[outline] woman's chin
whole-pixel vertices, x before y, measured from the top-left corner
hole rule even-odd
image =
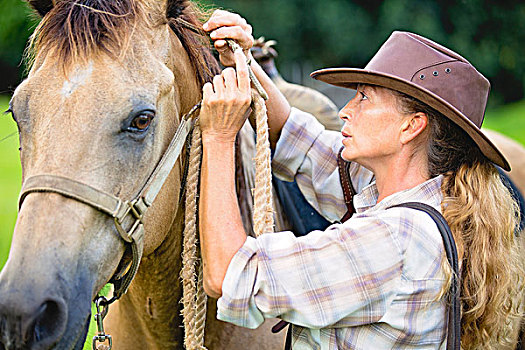
[[[341,157],[346,161],[354,161],[355,159],[355,157],[352,151],[353,150],[345,145],[341,153]]]

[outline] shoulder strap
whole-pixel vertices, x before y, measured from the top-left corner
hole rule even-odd
[[[342,223],[346,221],[354,214],[355,210],[353,203],[353,197],[356,193],[351,182],[350,175],[350,166],[351,162],[348,162],[343,159],[341,155],[344,146],[339,150],[337,159],[341,185],[343,190],[344,198],[347,209],[346,213],[341,220]]]
[[[388,208],[399,207],[404,207],[422,211],[430,215],[436,224],[441,234],[443,240],[447,258],[453,270],[453,279],[449,293],[448,327],[447,336],[447,350],[460,350],[460,337],[461,333],[460,324],[461,320],[459,296],[459,270],[457,250],[454,239],[449,226],[441,213],[429,205],[417,202],[408,202],[391,206]]]

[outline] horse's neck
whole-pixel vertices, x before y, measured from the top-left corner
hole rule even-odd
[[[181,327],[180,305],[179,301],[182,294],[182,289],[179,277],[179,273],[181,266],[181,242],[183,221],[182,216],[183,210],[179,210],[166,240],[151,254],[143,258],[139,269],[127,294],[122,297],[116,304],[111,306],[108,318],[108,332],[112,335],[114,344],[116,349],[166,349],[182,347],[183,331]]]

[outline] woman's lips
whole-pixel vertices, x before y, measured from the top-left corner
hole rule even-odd
[[[349,146],[349,140],[352,139],[352,136],[349,134],[345,132],[342,132],[342,136],[343,136],[342,142],[344,146]]]

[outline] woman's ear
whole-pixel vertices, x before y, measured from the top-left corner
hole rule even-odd
[[[425,113],[421,112],[416,113],[412,114],[408,117],[406,119],[402,125],[401,131],[400,140],[402,144],[406,144],[414,139],[423,132],[426,128],[428,124],[428,117]]]

